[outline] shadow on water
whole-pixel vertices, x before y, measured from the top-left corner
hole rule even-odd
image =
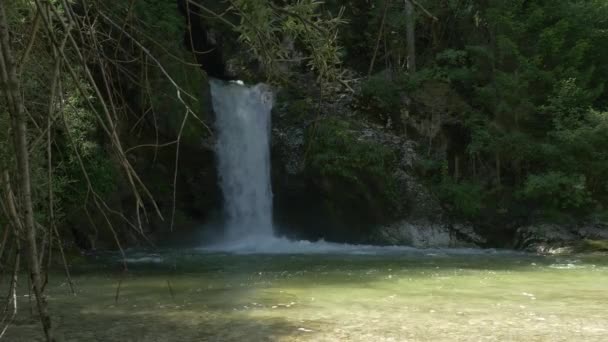
[[[113,342],[117,341],[130,342],[205,341],[277,341],[286,336],[297,334],[297,327],[285,320],[280,318],[263,319],[246,317],[209,317],[209,313],[201,313],[193,311],[184,311],[177,317],[127,312],[123,314],[109,313],[83,313],[72,315],[65,313],[55,323],[56,337],[61,341]],[[25,320],[17,320],[7,333],[4,340],[14,342],[27,342],[44,341],[39,325],[32,318]]]
[[[285,336],[297,335],[299,328],[281,317],[253,317],[243,298],[251,289],[229,282],[209,282],[202,284],[198,282],[198,277],[186,276],[173,277],[167,274],[160,276],[151,276],[140,269],[123,277],[116,275],[104,276],[87,272],[74,276],[77,294],[71,295],[65,283],[50,284],[47,293],[56,331],[59,341],[130,341],[134,342],[167,341],[276,341]],[[4,340],[17,342],[44,341],[39,323],[31,313],[32,304],[26,296],[20,295],[19,302],[20,311],[14,323],[9,329]],[[121,285],[119,296],[116,301],[116,287],[120,281]],[[27,288],[22,284],[19,294],[27,293]],[[61,274],[55,274],[53,279],[61,279]]]

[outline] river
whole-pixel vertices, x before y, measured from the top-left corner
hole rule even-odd
[[[90,256],[71,266],[77,295],[72,295],[62,273],[52,274],[48,288],[49,302],[58,336],[64,341],[605,341],[608,334],[608,258],[602,255],[545,257],[513,252],[473,250],[420,250],[404,248],[352,248],[341,252],[320,250],[315,253],[252,254],[220,253],[197,250],[127,251],[128,272],[123,274],[120,255],[112,253]],[[26,289],[23,285],[19,297],[20,313],[5,337],[7,341],[36,341],[42,339],[39,323],[31,316]]]

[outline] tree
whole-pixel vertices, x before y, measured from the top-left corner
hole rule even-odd
[[[52,327],[47,308],[46,300],[43,293],[43,284],[39,262],[36,228],[35,224],[30,171],[30,157],[28,147],[28,121],[26,117],[24,104],[20,89],[21,80],[18,74],[18,66],[13,53],[9,37],[9,28],[4,1],[0,5],[0,69],[5,97],[9,114],[11,118],[11,126],[14,150],[17,161],[16,167],[19,178],[18,197],[21,204],[18,215],[13,217],[12,227],[15,237],[20,238],[21,233],[25,234],[26,250],[30,276],[42,325],[47,341],[53,341]],[[5,177],[5,187],[10,187],[10,179]]]
[[[408,52],[408,70],[411,74],[416,72],[416,55],[415,32],[415,13],[413,3],[409,0],[404,0],[405,4],[405,13],[404,17],[406,24],[406,41]]]
[[[416,23],[416,18],[414,6],[416,6],[422,10],[425,14],[434,21],[438,21],[438,19],[434,16],[427,10],[415,0],[404,0],[405,6],[404,17],[406,24],[406,38],[408,53],[408,70],[411,74],[416,72],[416,35],[415,31]]]

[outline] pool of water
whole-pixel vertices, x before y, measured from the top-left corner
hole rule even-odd
[[[604,256],[543,257],[510,252],[459,250],[368,249],[363,248],[340,252],[333,250],[311,254],[239,254],[194,250],[132,251],[127,253],[128,272],[123,272],[119,254],[95,255],[72,269],[77,295],[72,295],[62,273],[53,274],[47,289],[57,335],[62,341],[608,341],[608,258]],[[22,286],[19,296],[20,313],[5,337],[7,341],[41,341],[41,328],[30,312],[26,286]]]

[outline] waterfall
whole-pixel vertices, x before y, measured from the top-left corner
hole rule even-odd
[[[251,87],[246,86],[241,83],[210,80],[213,107],[216,115],[215,124],[217,135],[217,143],[216,148],[220,186],[223,194],[226,219],[226,229],[225,242],[229,244],[242,243],[255,243],[255,241],[265,241],[273,239],[272,214],[272,193],[270,179],[270,126],[273,95],[268,85],[261,84]]]

